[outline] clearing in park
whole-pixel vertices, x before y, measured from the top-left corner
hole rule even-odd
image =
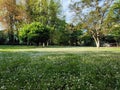
[[[118,47],[110,47],[108,48],[102,47],[98,49],[94,47],[50,47],[44,48],[32,46],[0,46],[0,90],[120,90],[120,48]]]

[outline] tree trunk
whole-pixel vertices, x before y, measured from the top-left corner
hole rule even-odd
[[[47,46],[49,46],[49,42],[47,40]]]
[[[100,46],[100,41],[99,37],[97,37],[93,36],[96,46],[98,49]]]
[[[100,46],[100,41],[97,41],[96,44],[97,48],[101,47]]]
[[[45,43],[43,41],[43,47],[45,47]]]

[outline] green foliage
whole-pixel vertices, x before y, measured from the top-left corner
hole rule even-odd
[[[15,44],[16,43],[15,40],[16,42],[15,34],[16,33],[14,33],[16,29],[17,31],[19,27],[22,22],[26,20],[25,17],[25,11],[22,5],[16,3],[16,0],[8,0],[10,1],[6,0],[1,0],[0,3],[0,22],[4,23],[3,24],[3,27],[7,29],[7,34],[8,32],[6,43],[9,44]]]
[[[0,30],[0,44],[4,44],[6,39],[5,35],[2,30],[1,32]]]
[[[95,46],[94,40],[93,39],[90,35],[86,33],[87,34],[84,33],[81,37],[81,42],[83,46]]]
[[[57,21],[53,27],[54,27],[54,29],[51,33],[51,39],[50,37],[51,41],[51,44],[59,45],[63,44],[64,46],[65,44],[60,42],[63,41],[64,42],[65,39],[69,37],[66,36],[66,38],[61,38],[64,37],[65,33],[66,31],[67,33],[66,29],[66,25],[67,25],[65,21],[66,20],[63,20],[57,19]]]
[[[40,44],[38,43],[44,43],[48,41],[50,37],[50,32],[51,28],[47,26],[45,26],[38,22],[33,22],[33,23],[25,25],[19,32],[19,34],[20,40],[28,44],[34,44],[34,43],[38,45]]]
[[[109,21],[111,24],[111,22],[115,24],[116,24],[120,23],[120,0],[116,0],[112,6],[111,7],[108,14],[107,21]]]
[[[61,30],[61,34],[60,39],[59,41],[60,45],[70,45],[70,34],[71,34],[69,30]]]
[[[70,39],[71,45],[75,45],[76,46],[80,44],[81,35],[83,34],[81,30],[76,30],[74,31],[73,31],[70,37]]]
[[[87,30],[94,40],[97,47],[100,47],[100,42],[102,41],[100,41],[103,35],[107,33],[106,32],[108,33],[108,27],[111,26],[107,23],[105,21],[107,17],[108,13],[108,8],[109,10],[113,2],[113,0],[107,0],[104,2],[101,0],[78,0],[78,2],[74,2],[71,6],[71,10],[75,12],[76,13],[75,17],[76,21],[80,22],[82,25],[83,30]]]
[[[36,21],[38,22],[41,21],[42,24],[45,24],[46,22],[47,15],[48,11],[46,10],[48,6],[48,0],[33,0],[35,1],[31,0],[27,0],[27,4],[26,2],[27,6],[26,4],[26,10],[30,19],[30,21],[33,21],[31,22]],[[43,15],[44,13],[44,17]]]
[[[120,21],[120,0],[116,0],[111,7],[108,14],[106,21],[108,24],[109,22],[111,26],[110,30],[111,30],[109,34],[111,35],[116,42],[117,46],[119,46],[120,44],[120,23],[119,25]]]
[[[111,33],[110,33],[113,37],[117,44],[118,47],[120,44],[120,27],[114,27],[116,28],[112,29]]]
[[[20,41],[20,44],[28,44],[28,45],[32,44],[37,45],[44,43],[48,43],[52,45],[72,45],[76,46],[79,45],[83,45],[87,46],[89,45],[94,46],[94,44],[93,39],[98,48],[99,47],[101,42],[108,41],[112,40],[111,41],[115,40],[118,45],[120,45],[120,23],[120,0],[114,0],[116,1],[111,0],[107,0],[104,2],[101,0],[76,0],[78,1],[70,0],[74,2],[70,4],[71,6],[71,11],[72,9],[75,15],[76,13],[74,20],[73,19],[74,24],[67,24],[65,20],[65,16],[61,14],[62,5],[61,0],[18,0],[16,4],[15,0],[0,0],[0,20],[6,27],[7,25],[7,29],[5,34],[1,32],[0,33],[0,44],[19,44],[18,42]],[[113,37],[113,40],[110,36],[110,39],[108,33]],[[86,31],[89,31],[86,33],[90,35],[85,34]],[[4,9],[5,7],[6,11]],[[17,3],[20,2],[22,3]]]
[[[56,18],[57,20],[57,15],[59,11],[59,3],[54,0],[33,0],[35,1],[31,0],[27,0],[26,6],[26,10],[27,12],[31,22],[35,21],[40,22],[45,25],[49,25],[48,24],[53,26],[55,23],[56,21],[57,23]]]

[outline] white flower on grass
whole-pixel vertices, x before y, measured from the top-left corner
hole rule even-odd
[[[4,86],[5,85],[1,86],[1,89],[5,90],[7,88]]]

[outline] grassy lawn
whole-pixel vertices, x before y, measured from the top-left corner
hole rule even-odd
[[[98,49],[94,47],[50,47],[44,48],[33,46],[28,46],[30,47],[24,46],[0,46],[0,90],[120,90],[120,47],[113,47],[107,48],[103,47]]]

